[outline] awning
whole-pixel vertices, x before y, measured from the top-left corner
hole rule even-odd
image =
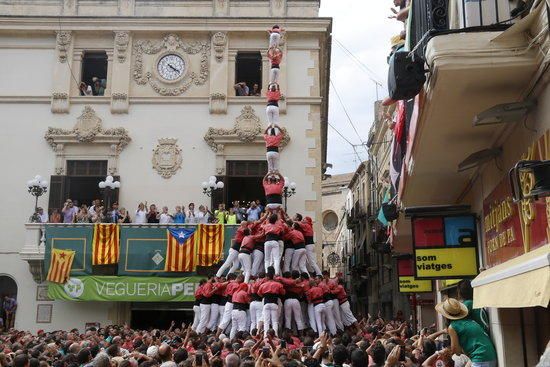
[[[550,243],[544,246],[482,272],[471,282],[474,290],[474,308],[490,307],[505,308],[516,308],[540,306],[547,307],[550,300]]]

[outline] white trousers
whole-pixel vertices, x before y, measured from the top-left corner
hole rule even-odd
[[[232,314],[233,308],[233,303],[227,301],[223,310],[223,315],[219,324],[219,328],[224,331],[228,326],[231,321]]]
[[[287,272],[290,271],[293,257],[294,251],[294,249],[292,248],[286,248],[288,249],[284,250],[284,259],[283,272]]]
[[[282,203],[268,203],[267,205],[266,203],[266,208],[269,209],[274,210],[278,209],[282,207]]]
[[[354,316],[351,310],[349,301],[346,301],[340,305],[341,315],[342,321],[345,326],[349,326],[357,322],[357,320]]]
[[[309,244],[305,246],[308,265],[313,269],[316,275],[322,275],[321,269],[319,267],[317,263],[315,252],[315,244]]]
[[[279,171],[279,159],[280,157],[279,152],[271,151],[267,151],[266,153],[266,157],[268,165],[268,172],[272,172]]]
[[[270,32],[269,43],[269,47],[278,47],[279,45],[280,40],[281,36],[280,33],[272,32],[271,34]]]
[[[273,266],[275,269],[275,274],[280,276],[280,250],[278,241],[272,240],[270,241],[266,241],[264,245],[265,256],[264,261],[265,270],[267,274],[268,266]]]
[[[260,301],[252,301],[250,304],[250,310],[249,308],[250,316],[250,321],[251,323],[250,328],[251,333],[253,329],[259,329],[260,324],[263,320],[263,303]]]
[[[266,112],[268,123],[271,125],[275,124],[279,124],[279,108],[278,106],[268,105],[266,108]]]
[[[294,318],[298,330],[302,330],[305,328],[302,316],[302,313],[300,303],[297,299],[293,298],[289,299],[285,299],[284,306],[285,328],[288,329],[292,329],[292,319]]]
[[[270,84],[273,83],[279,83],[280,72],[280,68],[271,68],[270,71],[269,80],[270,78]]]
[[[333,299],[335,300],[332,300],[332,308],[334,320],[337,328],[338,329],[343,331],[344,329],[344,325],[342,321],[339,302],[337,299]]]
[[[230,268],[229,273],[232,273],[236,271],[239,267],[239,262],[238,257],[239,253],[238,251],[231,248],[229,250],[228,256],[224,263],[220,268],[216,274],[217,277],[220,277],[224,274],[225,270],[226,270]]]
[[[212,303],[214,304],[211,304],[210,313],[210,317],[207,328],[210,330],[217,330],[218,321],[219,315],[219,306],[220,305]]]
[[[314,310],[315,320],[317,331],[319,336],[324,332],[325,328],[324,320],[325,318],[326,310],[326,306],[323,302],[314,306]]]
[[[230,339],[234,339],[237,332],[240,331],[246,331],[247,318],[247,314],[246,311],[242,310],[232,310],[231,315],[231,319],[232,325],[230,335]]]
[[[307,261],[306,251],[305,247],[300,249],[295,249],[292,258],[291,270],[298,270],[302,273],[307,273],[307,265],[306,267]]]
[[[336,322],[335,324],[333,306],[332,300],[325,302],[325,310],[324,317],[325,315],[324,322],[324,326],[327,327],[331,335],[336,335],[337,331]]]
[[[279,324],[278,320],[279,316],[279,309],[278,304],[274,303],[265,303],[263,306],[263,310],[264,332],[264,337],[267,337],[267,332],[270,328],[274,330],[276,335],[278,336],[278,330]]]
[[[196,332],[200,321],[200,306],[198,305],[194,305],[193,307],[194,317],[192,326],[192,330]]]
[[[308,303],[307,306],[307,311],[309,322],[310,327],[316,332],[318,331],[315,314],[314,307],[315,306],[311,303]]]
[[[251,274],[252,263],[250,254],[240,253],[239,252],[238,256],[244,275],[244,282],[247,283],[249,282]]]
[[[199,323],[196,330],[197,333],[200,334],[204,332],[209,323],[210,316],[211,310],[211,305],[209,304],[202,304],[201,302],[200,307],[200,316]]]
[[[264,254],[262,251],[258,250],[254,250],[252,254],[252,264],[251,275],[255,277],[259,274],[262,268],[262,266],[264,262]]]

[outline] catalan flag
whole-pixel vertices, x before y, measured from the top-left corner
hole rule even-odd
[[[119,245],[120,247],[119,238],[119,228],[118,224],[95,224],[94,227],[92,257],[92,265],[102,265],[115,264],[119,262]]]
[[[197,266],[211,266],[221,260],[223,250],[224,238],[224,224],[199,224],[197,229],[198,233],[197,244]]]
[[[165,272],[190,272],[195,270],[195,252],[196,228],[189,229],[187,228],[167,228],[167,247],[165,265]]]
[[[75,251],[71,250],[67,250],[57,249],[53,248],[51,254],[51,258],[49,270],[47,276],[48,281],[62,284],[66,282],[69,276],[75,254]]]

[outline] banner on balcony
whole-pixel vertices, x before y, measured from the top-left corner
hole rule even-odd
[[[63,250],[71,250],[75,252],[70,272],[70,276],[81,275],[92,275],[92,270],[91,249],[93,237],[93,227],[89,226],[74,224],[64,226],[56,225],[50,225],[46,224],[45,229],[45,235],[46,239],[45,246],[45,257],[44,261],[45,273],[49,272],[51,264],[52,253],[54,249]]]
[[[224,238],[224,224],[199,224],[197,228],[197,266],[211,266],[220,261],[223,250]]]
[[[447,279],[473,277],[478,274],[477,237],[476,219],[474,215],[458,215],[454,216],[432,216],[422,217],[418,216],[411,219],[412,225],[414,256],[415,264],[414,273],[415,279]]]
[[[194,292],[201,278],[202,277],[179,277],[175,278],[157,277],[100,276],[85,276],[81,277],[72,277],[64,284],[49,283],[48,288],[48,297],[58,300],[79,301],[144,302],[190,302],[194,301]]]
[[[93,245],[92,256],[92,265],[106,265],[119,263],[119,224],[98,224],[100,223],[94,225]]]

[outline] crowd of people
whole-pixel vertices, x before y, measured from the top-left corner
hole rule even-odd
[[[52,223],[130,223],[143,224],[148,223],[171,224],[196,224],[207,223],[238,224],[246,220],[258,221],[265,209],[260,200],[251,201],[242,206],[240,201],[233,201],[228,211],[224,203],[219,204],[217,209],[212,211],[205,205],[200,205],[196,208],[194,203],[189,203],[187,207],[177,205],[171,213],[168,207],[164,206],[159,210],[155,204],[139,203],[137,208],[131,212],[124,207],[119,206],[117,202],[113,203],[110,208],[106,208],[103,202],[99,199],[94,200],[90,206],[83,204],[79,205],[78,201],[67,199],[62,209],[52,208],[50,216],[39,206],[36,212],[31,218],[31,222]]]
[[[228,276],[229,280],[205,280],[197,292],[203,292],[205,288],[227,283],[224,289],[234,288],[225,305],[232,303],[231,321],[226,324],[226,305],[219,312],[220,323],[208,324],[203,318],[189,325],[172,323],[167,329],[136,330],[126,324],[122,326],[90,327],[83,331],[78,330],[45,332],[40,329],[36,334],[12,329],[0,335],[0,367],[383,367],[465,367],[496,366],[496,355],[492,345],[466,305],[454,299],[449,299],[437,305],[436,309],[444,316],[447,326],[439,331],[433,325],[414,332],[412,323],[398,316],[391,320],[384,319],[379,315],[357,320],[334,333],[323,329],[314,330],[311,323],[301,330],[290,324],[281,324],[282,333],[275,329],[271,315],[248,327],[247,306],[250,312],[256,299],[247,300],[245,288],[256,289],[256,296],[266,298],[275,281],[291,293],[293,277],[276,278],[271,270],[258,287],[256,282],[249,285],[243,282],[242,276]],[[321,285],[328,287],[336,281],[323,276],[309,282],[314,285],[305,294],[313,294],[312,289]],[[548,366],[550,351],[548,347],[537,367]],[[277,320],[280,316],[272,311],[272,316]]]

